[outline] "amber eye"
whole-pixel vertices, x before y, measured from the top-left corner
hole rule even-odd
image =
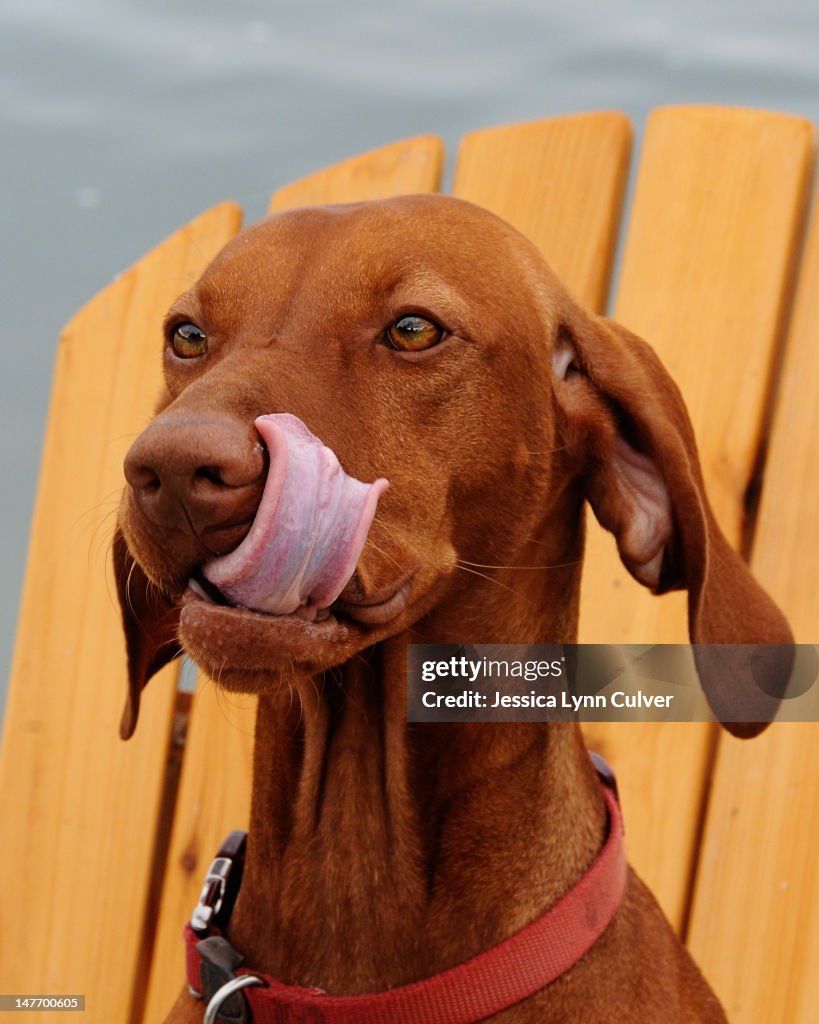
[[[402,317],[389,327],[386,333],[386,338],[392,347],[404,351],[418,351],[430,348],[439,343],[445,335],[444,329],[436,323],[417,314],[410,314]]]
[[[184,322],[174,327],[171,344],[175,354],[181,358],[194,358],[204,355],[207,350],[207,338],[203,331],[191,322]]]

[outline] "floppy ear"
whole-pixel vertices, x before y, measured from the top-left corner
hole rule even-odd
[[[138,717],[141,691],[153,675],[182,653],[178,638],[179,612],[151,582],[130,554],[121,531],[117,526],[113,540],[113,562],[126,642],[128,666],[128,693],[120,725],[121,739],[128,739],[134,732]]]
[[[567,311],[553,352],[556,397],[570,448],[583,454],[588,500],[600,524],[614,534],[623,564],[636,579],[657,594],[674,589],[688,589],[689,636],[693,645],[778,645],[756,648],[752,658],[747,649],[694,646],[695,661],[704,691],[714,714],[736,735],[749,736],[760,732],[775,714],[788,680],[793,656],[791,632],[781,612],[752,577],[740,556],[732,549],[719,528],[707,501],[692,428],[679,391],[648,344],[618,325],[574,307]]]

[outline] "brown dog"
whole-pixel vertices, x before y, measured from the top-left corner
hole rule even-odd
[[[449,197],[421,196],[280,214],[251,227],[230,243],[193,288],[175,302],[166,320],[165,372],[168,393],[156,418],[129,451],[116,551],[132,680],[122,730],[131,735],[144,682],[182,648],[224,687],[260,695],[248,864],[228,937],[253,970],[339,995],[380,991],[431,976],[494,946],[535,918],[576,882],[596,856],[608,828],[601,790],[576,725],[407,725],[405,697],[406,643],[572,643],[576,638],[585,499],[615,538],[632,575],[654,591],[688,588],[693,642],[787,642],[788,626],[720,534],[704,495],[691,427],[677,390],[648,346],[618,326],[579,308],[526,239],[488,212]],[[280,434],[258,434],[253,421],[270,413],[293,413],[337,455],[345,472],[360,481],[388,480],[356,568],[331,605],[297,596],[264,611],[225,603],[205,579],[206,568],[242,544],[265,503],[264,486],[284,458]],[[629,872],[624,900],[609,927],[584,958],[538,994],[493,1018],[502,1021],[621,1022],[724,1021],[723,1012],[642,883]],[[746,685],[701,667],[702,683],[717,714]],[[202,1020],[203,1004],[184,993],[169,1016],[173,1022]],[[257,582],[246,559],[232,574]]]

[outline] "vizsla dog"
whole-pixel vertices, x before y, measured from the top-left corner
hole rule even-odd
[[[397,1005],[411,987],[500,946],[561,901],[616,839],[617,816],[574,724],[407,724],[405,673],[407,643],[570,643],[576,640],[585,500],[614,536],[629,572],[654,592],[687,588],[693,643],[787,643],[789,627],[720,534],[704,494],[691,426],[677,389],[645,342],[577,305],[528,240],[490,213],[451,197],[416,196],[290,212],[256,223],[233,240],[167,314],[164,356],[166,391],[158,415],[129,451],[115,551],[129,654],[130,689],[121,729],[126,738],[135,728],[142,686],[157,669],[184,650],[225,689],[259,694],[252,807],[244,881],[225,935],[249,972],[267,977],[266,987],[249,988],[215,1019],[267,1021],[469,1021],[655,1024],[725,1021],[724,1013],[643,883],[629,870],[603,933],[541,988],[521,1000],[518,988],[476,1016],[435,998],[415,1017]],[[709,670],[707,660],[699,665],[702,686],[718,715],[749,683]],[[274,994],[279,983],[307,994],[248,1016],[254,994]],[[202,1021],[206,1004],[183,990],[168,1021]],[[487,968],[496,989],[517,976],[518,964]],[[749,735],[762,727],[749,722],[732,730]]]

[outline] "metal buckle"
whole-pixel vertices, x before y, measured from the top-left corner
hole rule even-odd
[[[222,907],[226,890],[227,881],[231,873],[233,863],[231,859],[226,857],[217,857],[212,862],[207,872],[198,903],[191,916],[191,926],[196,932],[206,931]]]
[[[262,986],[266,984],[264,980],[254,975],[241,975],[230,980],[218,989],[209,1002],[205,1012],[203,1024],[216,1024],[219,1011],[224,1001],[236,992],[250,986]]]
[[[192,929],[198,933],[205,933],[212,927],[227,922],[240,887],[243,872],[246,843],[246,833],[234,830],[226,839],[209,868],[200,894],[199,901],[193,911],[190,922]]]

